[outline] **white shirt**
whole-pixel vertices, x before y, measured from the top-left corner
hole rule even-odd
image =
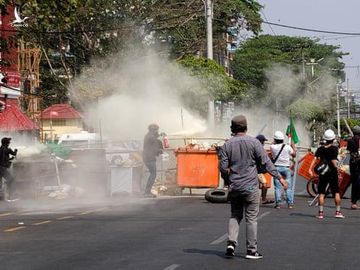
[[[285,166],[289,167],[291,164],[291,156],[294,152],[293,148],[290,145],[286,144],[285,145],[279,156],[274,165],[277,166]],[[272,144],[270,147],[272,154],[272,159],[275,159],[279,152],[282,147],[283,144]]]

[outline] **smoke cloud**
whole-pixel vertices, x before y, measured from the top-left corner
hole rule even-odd
[[[158,123],[161,130],[168,134],[175,133],[200,133],[206,130],[205,121],[195,113],[190,111],[183,102],[182,95],[193,88],[200,89],[200,84],[177,65],[172,64],[156,55],[151,54],[140,58],[118,56],[115,62],[112,58],[111,63],[105,70],[102,65],[94,63],[90,72],[85,72],[74,84],[71,90],[71,97],[81,104],[85,111],[87,124],[97,130],[101,130],[104,136],[110,139],[141,139],[147,131],[147,126],[151,123]],[[86,95],[94,97],[98,100],[90,105],[85,103]],[[84,87],[88,92],[84,95]]]

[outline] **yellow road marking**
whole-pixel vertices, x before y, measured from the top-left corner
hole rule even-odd
[[[92,210],[85,211],[78,214],[76,215],[84,215],[96,212],[102,211],[106,209],[106,207],[101,208]]]
[[[10,212],[5,213],[1,214],[0,213],[0,217],[12,215],[14,213]]]
[[[53,222],[50,220],[46,220],[41,222],[30,224],[32,225],[36,225],[34,226],[46,224]]]
[[[94,212],[94,210],[90,211],[89,209],[89,211],[85,211],[81,213],[77,214],[80,215],[84,215],[89,214]]]
[[[65,217],[60,217],[56,219],[58,220],[62,220],[74,218],[74,216],[63,216]]]
[[[35,214],[36,213],[31,210],[25,210],[23,211],[19,211],[18,214],[22,216],[24,215],[33,214],[31,213]]]
[[[8,228],[10,229],[5,229],[4,232],[12,232],[20,230],[26,228],[26,226],[16,226],[18,227]]]

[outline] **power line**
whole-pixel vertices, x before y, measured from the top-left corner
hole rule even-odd
[[[360,36],[360,33],[352,32],[343,32],[333,31],[314,29],[301,27],[288,25],[276,23],[271,22],[267,21],[263,21],[264,24],[266,24],[281,27],[286,28],[299,30],[313,32],[321,33],[334,34],[340,35],[355,36]]]
[[[267,19],[264,13],[262,11],[262,13],[264,17],[266,19],[261,22],[270,26],[276,26],[285,28],[298,30],[312,32],[323,33],[347,36],[360,36],[360,33],[354,32],[345,32],[333,31],[316,29],[300,27],[296,26],[281,24],[267,21]],[[39,31],[31,30],[31,32],[41,34],[65,34],[88,33],[93,33],[115,31],[128,29],[132,29],[128,26],[126,27],[121,27],[108,28],[100,29],[94,29],[90,30],[90,29],[66,31]],[[21,32],[15,29],[2,29],[1,32],[12,32],[14,33]],[[271,27],[271,31],[275,34],[275,32]]]
[[[269,27],[274,35],[276,35],[276,34],[271,25],[269,23]],[[263,11],[262,9],[261,12],[264,17],[267,22],[268,20],[264,12]]]

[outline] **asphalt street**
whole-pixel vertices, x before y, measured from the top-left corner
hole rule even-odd
[[[258,234],[259,250],[264,256],[263,260],[245,260],[245,227],[243,223],[235,258],[229,259],[224,257],[229,209],[229,204],[211,204],[198,195],[194,196],[147,198],[109,198],[105,200],[77,201],[62,200],[58,201],[43,200],[37,201],[22,201],[11,203],[0,202],[0,233],[1,237],[0,256],[0,269],[155,269],[159,270],[188,269],[360,269],[360,236],[359,232],[360,218],[360,210],[349,210],[350,203],[348,199],[343,200],[345,220],[334,219],[335,210],[331,197],[326,202],[324,221],[316,219],[317,208],[308,206],[309,197],[297,196],[295,208],[290,210],[286,208],[275,209],[270,205],[262,206],[259,216],[259,229]]]

